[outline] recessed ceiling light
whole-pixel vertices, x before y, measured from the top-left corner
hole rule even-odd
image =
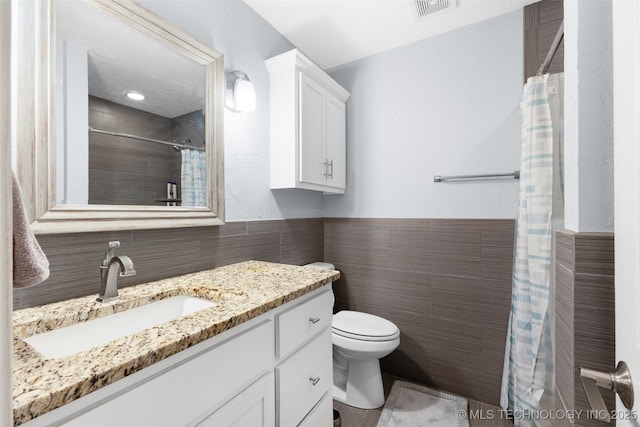
[[[126,91],[125,93],[127,97],[133,100],[140,101],[144,100],[145,98],[145,96],[141,93],[134,91]]]

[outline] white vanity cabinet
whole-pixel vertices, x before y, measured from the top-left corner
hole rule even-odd
[[[270,74],[270,184],[272,189],[287,188],[299,188],[320,191],[327,193],[344,193],[346,186],[346,104],[350,94],[298,50],[295,49],[267,60],[266,64]]]
[[[327,398],[331,398],[332,372],[331,318],[334,299],[330,284],[318,289],[122,379],[24,424],[24,427],[54,426],[77,427],[146,427],[209,426],[222,427],[292,427],[300,425],[329,426],[330,422],[309,425],[310,420],[331,420],[331,405],[326,405]]]

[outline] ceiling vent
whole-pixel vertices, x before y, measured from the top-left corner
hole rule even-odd
[[[449,8],[455,7],[456,0],[415,0],[416,8],[418,17],[423,17],[432,13]]]

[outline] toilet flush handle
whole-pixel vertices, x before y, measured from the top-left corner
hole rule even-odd
[[[309,318],[309,322],[312,322],[310,323],[315,324],[319,322],[320,320],[320,318],[315,318],[311,317],[313,318]]]

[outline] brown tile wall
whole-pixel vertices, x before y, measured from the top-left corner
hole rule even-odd
[[[615,367],[615,314],[614,291],[614,238],[612,233],[577,233],[566,230],[556,232],[557,249],[556,254],[556,388],[559,399],[559,405],[564,405],[564,409],[571,409],[587,411],[589,407],[577,371],[581,367],[610,371]],[[600,389],[609,410],[616,408],[614,393]],[[575,426],[603,426],[609,424],[584,418],[576,420]]]
[[[333,285],[336,296],[336,310],[351,309],[379,315],[397,324],[401,331],[401,345],[395,352],[382,360],[382,370],[408,379],[429,384],[441,389],[494,405],[499,405],[499,399],[507,326],[511,300],[511,277],[514,248],[515,220],[404,219],[376,219],[326,218],[325,223],[325,261],[334,263],[344,276]]]
[[[211,268],[252,259],[302,265],[302,264],[323,260],[323,218],[242,222],[234,222],[218,227],[147,230],[38,236],[39,241],[50,261],[51,277],[41,284],[31,288],[14,290],[14,308],[18,309],[62,300],[97,293],[100,285],[98,268],[109,240],[120,240],[121,246],[117,253],[130,256],[134,262],[137,276],[119,279],[119,286],[123,287]]]
[[[524,81],[529,77],[536,75],[538,69],[544,60],[552,44],[564,16],[563,5],[563,0],[544,0],[524,7]],[[548,73],[556,73],[564,71],[564,44],[562,41],[549,66]]]
[[[153,201],[166,198],[166,185],[168,181],[176,182],[180,189],[181,154],[170,146],[151,142],[95,133],[89,133],[89,204],[146,205],[162,206],[166,203]],[[89,97],[89,125],[94,128],[112,132],[119,132],[166,141],[172,140],[172,121],[167,118],[94,97]]]
[[[128,286],[250,259],[299,264],[322,260],[333,262],[345,277],[335,284],[336,309],[353,309],[380,315],[398,324],[402,332],[400,348],[382,362],[385,371],[498,406],[511,288],[511,274],[514,244],[515,220],[393,219],[338,219],[328,218],[235,222],[219,227],[127,231],[39,236],[39,240],[51,263],[51,277],[41,285],[31,288],[14,290],[14,305],[16,309],[97,293],[99,282],[98,267],[108,241],[117,239],[122,243],[118,253],[132,257],[137,271],[137,276],[120,279],[120,286]]]
[[[14,290],[14,308],[18,309],[96,293],[99,286],[98,267],[108,241],[121,240],[119,253],[133,258],[138,275],[120,279],[120,286],[128,286],[251,259],[295,264],[299,265],[324,259],[335,264],[344,277],[335,284],[336,310],[351,309],[380,315],[396,323],[402,331],[400,348],[381,362],[387,372],[498,406],[510,300],[515,220],[395,219],[318,218],[243,222],[234,222],[218,227],[128,231],[38,236],[51,264],[51,277],[42,284],[32,288]],[[556,274],[556,387],[561,408],[587,410],[587,402],[575,370],[581,366],[610,371],[615,363],[613,255],[613,235],[606,233],[576,233],[562,230],[557,233]],[[615,408],[614,394],[603,391],[608,408]],[[589,426],[602,424],[589,420],[578,420],[577,425]]]

